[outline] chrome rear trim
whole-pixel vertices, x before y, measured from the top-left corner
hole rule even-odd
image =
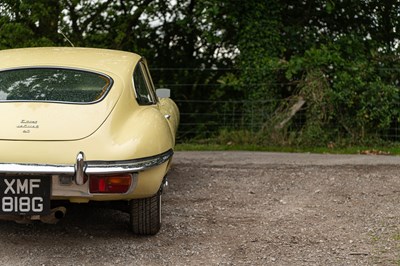
[[[144,158],[124,161],[116,161],[112,162],[104,161],[88,161],[86,165],[86,169],[85,174],[110,174],[117,173],[136,172],[144,170],[161,164],[165,162],[171,158],[173,154],[173,149],[168,150],[168,151],[158,155]]]
[[[81,185],[85,183],[85,157],[83,151],[79,152],[76,159],[76,163],[74,167],[75,171],[75,181],[77,185]]]
[[[61,165],[39,164],[16,163],[0,163],[0,173],[13,174],[20,174],[18,173],[25,174],[62,174],[73,175],[75,174],[75,170],[73,165]]]
[[[76,158],[77,163],[75,165],[49,164],[39,164],[17,163],[0,163],[0,173],[7,174],[50,174],[55,175],[59,174],[74,175],[78,178],[82,174],[81,170],[86,174],[112,174],[142,171],[162,164],[170,159],[173,154],[173,150],[171,149],[163,153],[154,156],[130,160],[112,161],[84,161],[84,155],[81,151]]]

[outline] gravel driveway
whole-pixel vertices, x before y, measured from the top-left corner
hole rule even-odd
[[[355,155],[327,155],[249,152],[176,152],[173,170],[169,174],[169,188],[163,199],[163,226],[159,234],[153,237],[137,237],[130,234],[127,228],[128,215],[114,210],[93,208],[81,204],[68,209],[67,216],[55,226],[38,223],[23,225],[12,222],[0,222],[0,256],[2,265],[400,265],[400,182],[399,173],[400,157]]]

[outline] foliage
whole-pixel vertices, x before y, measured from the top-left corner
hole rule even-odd
[[[276,105],[276,100],[266,103],[262,111],[270,114],[251,125],[260,125],[242,131],[235,139],[250,138],[245,132],[256,133],[256,138],[249,143],[261,143],[276,142],[290,144],[324,145],[344,139],[351,143],[367,143],[374,140],[383,132],[397,130],[400,115],[397,107],[399,102],[398,78],[400,33],[398,15],[400,8],[400,2],[391,0],[384,1],[372,0],[339,1],[325,0],[284,1],[270,0],[264,1],[250,0],[246,1],[184,0],[173,1],[151,0],[104,0],[94,1],[72,0],[2,0],[0,4],[0,49],[37,46],[69,46],[70,42],[76,46],[103,47],[137,52],[146,57],[152,67],[153,78],[158,86],[171,88],[175,99],[210,100],[247,100],[251,101],[277,99],[283,99],[281,106]],[[181,111],[191,115],[182,117],[183,121],[195,121],[198,127],[189,137],[207,137],[207,118],[197,114],[220,113],[224,107],[214,103],[204,107],[193,102],[192,106],[181,106]],[[287,112],[299,96],[306,101],[305,105],[293,115],[283,128],[274,129],[283,112]],[[242,119],[243,125],[254,117],[244,112]],[[248,110],[254,106],[242,106]]]
[[[380,74],[380,61],[372,55],[365,56],[365,52],[360,55],[359,51],[365,50],[365,47],[351,36],[332,44],[318,48],[312,48],[300,57],[294,57],[290,62],[286,72],[288,79],[297,76],[300,81],[298,93],[304,97],[308,103],[306,110],[307,119],[302,133],[306,132],[306,137],[313,143],[317,139],[327,142],[334,139],[334,135],[340,134],[349,136],[355,142],[361,142],[365,139],[366,133],[372,134],[388,128],[394,120],[398,119],[399,115],[397,108],[399,90],[395,85],[396,79],[389,78],[385,81]],[[358,53],[347,52],[349,43],[357,46],[350,51],[358,51]],[[332,125],[336,125],[337,132],[328,132],[323,128],[336,128]]]

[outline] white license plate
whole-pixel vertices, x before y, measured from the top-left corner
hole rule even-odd
[[[38,215],[50,214],[50,195],[51,181],[50,177],[42,176],[34,176],[30,177],[22,176],[0,176],[0,195],[1,199],[0,204],[0,214]]]

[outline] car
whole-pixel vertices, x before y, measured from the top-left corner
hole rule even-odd
[[[49,223],[55,223],[64,216],[67,208],[75,203],[108,206],[125,211],[130,215],[129,224],[133,233],[140,235],[153,235],[159,232],[161,225],[161,196],[167,184],[167,173],[171,166],[179,120],[179,111],[174,101],[169,98],[167,89],[155,90],[146,60],[136,53],[105,49],[68,47],[41,47],[0,50],[0,219],[27,222],[38,220]]]

